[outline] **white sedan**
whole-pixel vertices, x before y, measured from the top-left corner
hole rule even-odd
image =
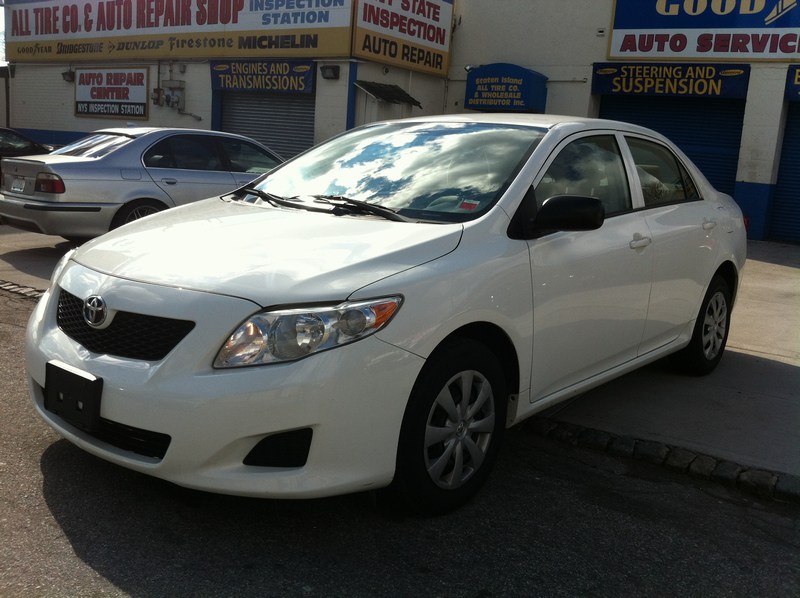
[[[114,463],[191,488],[248,496],[301,498],[384,488],[421,512],[441,512],[462,504],[482,486],[495,460],[504,429],[553,404],[669,354],[690,373],[710,373],[722,357],[746,250],[742,213],[730,197],[717,192],[677,148],[655,132],[620,122],[536,115],[455,115],[370,124],[335,138],[303,154],[235,192],[140,219],[92,241],[65,256],[55,270],[50,288],[34,311],[27,331],[27,360],[33,404],[45,421],[77,446]]]

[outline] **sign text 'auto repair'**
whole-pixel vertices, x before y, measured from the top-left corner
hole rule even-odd
[[[141,68],[99,69],[75,69],[75,115],[82,116],[134,119],[145,119],[148,115],[148,69]]]

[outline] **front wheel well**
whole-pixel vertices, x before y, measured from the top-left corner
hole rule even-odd
[[[518,355],[513,343],[509,337],[499,326],[486,322],[475,322],[457,329],[445,338],[439,344],[436,350],[457,339],[471,339],[483,344],[496,356],[503,370],[507,388],[510,395],[519,393],[520,375]]]

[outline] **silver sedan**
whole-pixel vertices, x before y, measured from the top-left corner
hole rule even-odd
[[[146,215],[204,198],[221,195],[249,182],[282,162],[279,156],[254,140],[234,134],[190,129],[140,127],[103,129],[49,154],[3,159],[0,205],[0,223],[27,230],[79,240],[94,237]]]

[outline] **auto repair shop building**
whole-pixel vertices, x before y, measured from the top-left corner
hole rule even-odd
[[[364,122],[442,111],[448,66],[453,10],[452,0],[386,2],[377,0],[5,0],[6,54],[9,64],[8,125],[50,143],[65,144],[94,129],[130,124],[223,130],[253,137],[288,158],[331,136]]]
[[[287,157],[352,126],[385,118],[479,110],[543,112],[621,119],[653,127],[673,139],[701,168],[716,187],[734,196],[748,218],[750,238],[800,242],[800,65],[800,8],[795,0],[460,0],[343,0],[117,0],[36,1],[6,0],[6,37],[10,73],[7,123],[42,141],[62,143],[85,131],[127,123],[220,129],[253,136]]]

